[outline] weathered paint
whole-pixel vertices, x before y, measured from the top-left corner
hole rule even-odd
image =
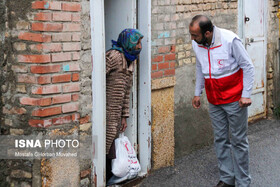
[[[44,6],[45,9],[48,9],[50,5],[49,6],[49,2],[46,2],[46,4]]]
[[[70,71],[70,66],[68,65],[63,65],[63,71]]]
[[[251,117],[262,114],[266,114],[266,97],[267,99],[266,92],[266,70],[266,25],[267,23],[263,20],[267,20],[265,10],[266,12],[266,7],[267,1],[259,0],[258,1],[252,0],[242,1],[244,6],[243,19],[243,24],[244,24],[242,37],[244,35],[245,46],[249,55],[251,58],[255,68],[255,73],[253,89],[252,95],[251,97],[252,101],[252,105],[247,109],[249,109],[248,113],[249,117]],[[245,16],[251,20],[245,22],[244,19]]]
[[[92,174],[93,174],[92,178],[94,178],[96,173],[97,178],[95,185],[98,187],[105,186],[106,183],[105,178],[105,150],[106,118],[106,88],[105,57],[105,47],[104,24],[104,0],[90,0],[91,32],[92,44],[91,42],[92,50],[93,64],[92,79],[92,92],[93,96],[92,115],[92,136],[97,135],[97,142],[95,143],[97,151],[94,158],[92,158],[93,164],[94,166]]]
[[[139,121],[138,130],[139,156],[139,160],[142,169],[140,175],[146,175],[151,168],[151,147],[149,141],[147,141],[151,139],[151,127],[149,123],[151,120],[151,0],[145,1],[138,1],[138,28],[145,36],[142,41],[142,50],[140,56],[139,67],[138,88],[138,123]]]
[[[166,38],[170,36],[170,32],[162,32],[164,33],[160,33],[158,36],[158,38]]]

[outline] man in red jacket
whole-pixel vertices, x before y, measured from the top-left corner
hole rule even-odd
[[[219,28],[213,25],[211,21],[208,17],[201,15],[197,15],[192,20],[189,27],[189,31],[191,36],[193,48],[196,55],[196,82],[195,95],[192,101],[193,108],[200,109],[200,98],[203,88],[205,87],[206,92],[209,103],[209,112],[214,132],[214,142],[220,173],[220,180],[216,187],[234,187],[236,182],[239,187],[250,187],[251,179],[249,172],[249,148],[247,136],[248,120],[248,111],[247,107],[252,104],[250,97],[252,90],[254,79],[254,67],[239,37],[231,31]],[[231,133],[231,141],[230,139],[229,130]]]

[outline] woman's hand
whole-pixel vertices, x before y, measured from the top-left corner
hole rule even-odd
[[[127,127],[127,123],[126,118],[122,118],[121,121],[121,126],[120,131],[123,132],[125,131]]]

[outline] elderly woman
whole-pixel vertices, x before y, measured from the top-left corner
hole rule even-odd
[[[129,101],[130,91],[132,83],[134,67],[134,62],[138,57],[141,51],[141,40],[143,36],[138,30],[134,29],[125,29],[120,33],[117,41],[112,41],[112,48],[106,52],[106,125],[106,149],[107,181],[111,175],[111,160],[116,157],[115,153],[115,149],[114,140],[118,135],[119,132],[124,132],[127,126],[126,120],[129,116]]]

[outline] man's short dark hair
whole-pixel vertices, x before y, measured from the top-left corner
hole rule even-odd
[[[213,25],[211,21],[207,16],[201,15],[197,15],[193,17],[191,22],[190,25],[190,26],[194,26],[192,25],[196,22],[200,23],[199,24],[199,25],[201,32],[203,35],[208,31],[212,32],[213,30]]]

